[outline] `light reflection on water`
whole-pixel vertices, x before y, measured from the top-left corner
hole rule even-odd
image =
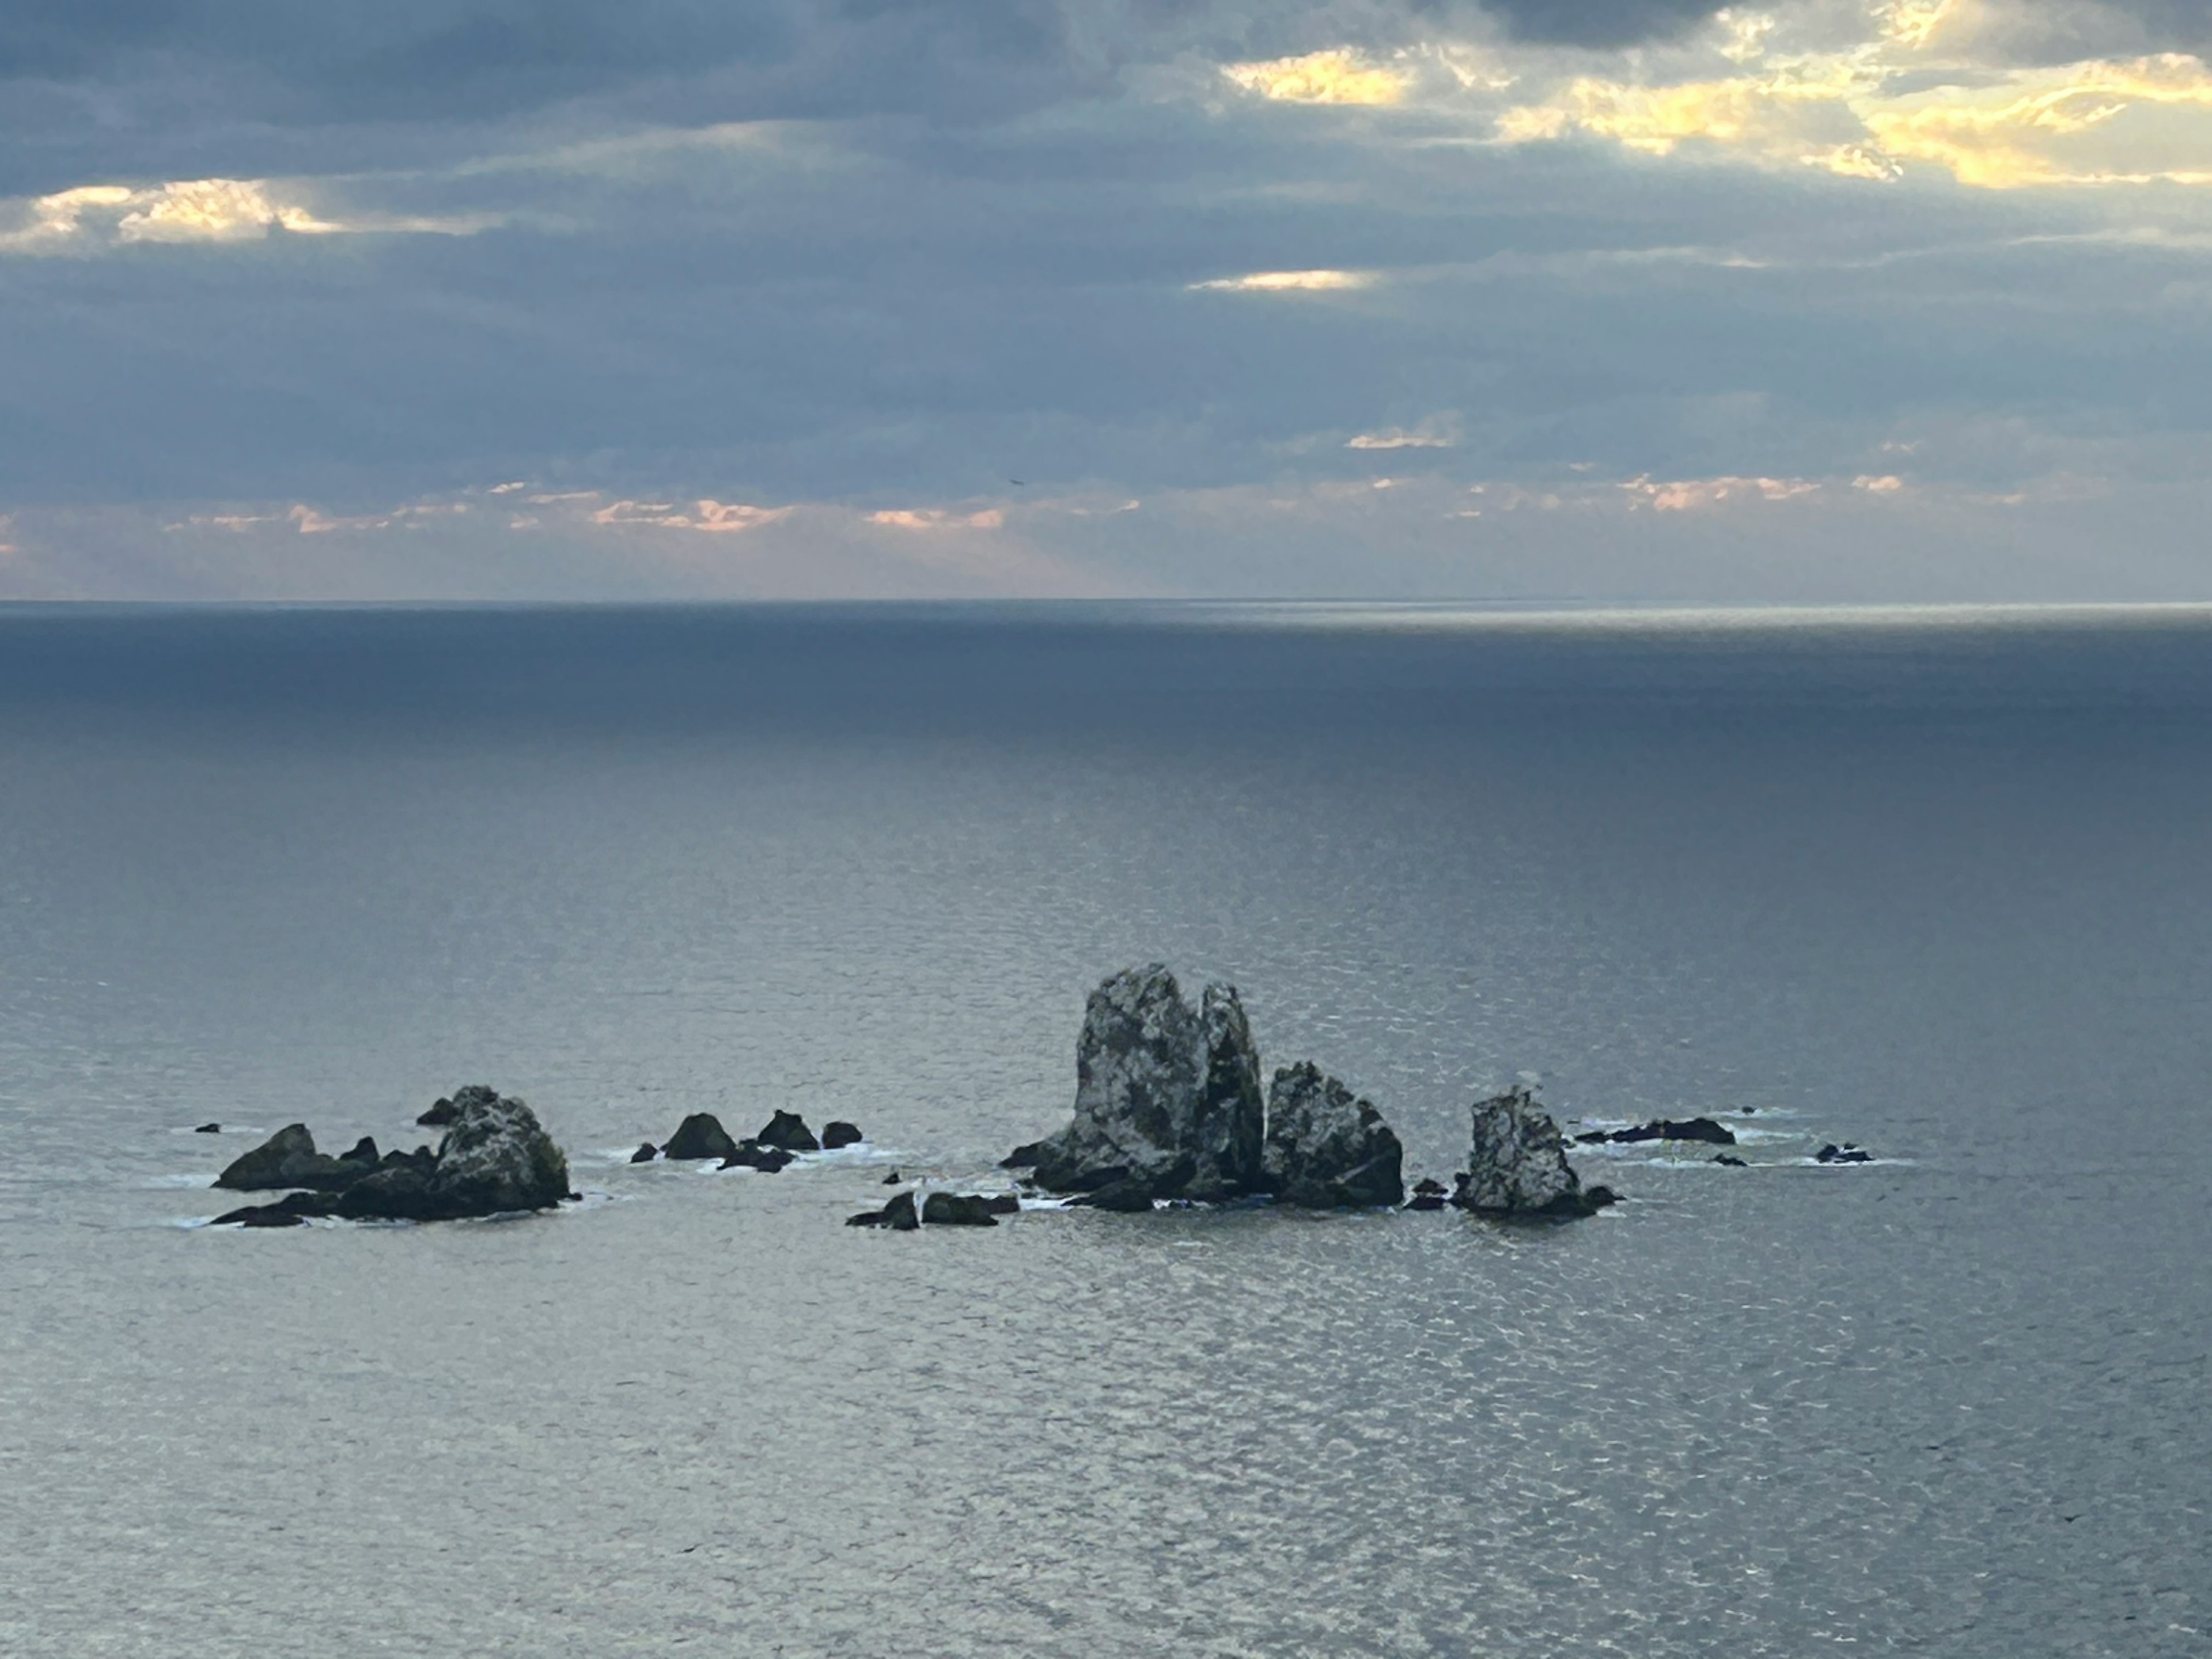
[[[2197,616],[1780,628],[1439,629],[1423,637],[1304,611],[1284,624],[1052,612],[356,612],[0,615],[0,1650],[29,1655],[434,1652],[1728,1654],[2203,1652],[2208,1283],[2203,1263],[2212,628]],[[1024,1213],[997,1230],[892,1237],[843,1229],[884,1171],[963,1181],[1065,1114],[1083,991],[1111,968],[1155,957],[1239,981],[1270,1064],[1311,1055],[1376,1099],[1407,1140],[1411,1171],[1449,1174],[1474,1093],[1535,1070],[1555,1110],[1608,1124],[1754,1106],[1738,1171],[1680,1148],[1607,1148],[1589,1161],[1632,1201],[1583,1226],[1504,1231],[1455,1216]],[[223,1206],[176,1183],[248,1143],[182,1133],[206,1119],[403,1145],[431,1097],[479,1078],[532,1099],[607,1203],[522,1224],[214,1233],[167,1224]],[[781,1105],[862,1123],[872,1147],[771,1177],[620,1162],[695,1109],[749,1129]],[[1800,1167],[1820,1140],[1851,1139],[1891,1161],[1857,1170]]]

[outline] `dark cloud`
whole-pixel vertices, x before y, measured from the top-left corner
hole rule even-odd
[[[1029,70],[1064,69],[1070,57],[1068,19],[1051,0],[12,0],[0,13],[0,78],[129,84],[186,78],[217,84],[259,118],[284,121],[407,118],[477,119],[655,78],[737,68],[751,72],[764,105],[831,101],[841,82],[849,106],[872,106],[899,85],[898,69],[956,62]]]
[[[1719,7],[1708,0],[1492,0],[1491,9],[1502,18],[1513,35],[1532,42],[1593,46],[1618,46],[1676,34],[1711,16]]]
[[[1611,46],[1676,32],[1714,9],[1709,0],[1495,0],[1494,16],[1469,0],[1328,0],[1289,7],[1258,0],[7,0],[0,5],[0,79],[133,86],[194,82],[218,89],[228,113],[289,124],[368,119],[477,120],[644,82],[716,75],[744,115],[812,115],[882,111],[994,109],[1103,85],[1121,64],[1190,50],[1226,57],[1297,52],[1348,43],[1389,46],[1443,29],[1492,33],[1499,24],[1528,40]]]

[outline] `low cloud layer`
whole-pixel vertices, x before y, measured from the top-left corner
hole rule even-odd
[[[1293,9],[1162,0],[1103,5],[430,3],[298,9],[210,0],[198,4],[14,8],[0,23],[0,596],[1486,592],[1652,598],[2197,596],[2185,534],[2212,447],[2212,88],[2199,6],[1932,0],[1698,9],[1354,1]]]

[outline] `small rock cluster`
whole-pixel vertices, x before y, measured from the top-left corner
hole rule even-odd
[[[228,1166],[215,1182],[220,1188],[246,1191],[295,1189],[276,1203],[236,1210],[215,1218],[215,1223],[259,1227],[298,1225],[313,1215],[360,1219],[447,1219],[549,1208],[571,1197],[566,1158],[525,1103],[472,1085],[433,1109],[447,1128],[437,1148],[379,1152],[373,1139],[365,1137],[346,1153],[334,1158],[319,1152],[305,1124],[291,1124]]]
[[[734,1140],[714,1115],[702,1112],[687,1115],[665,1145],[656,1149],[651,1142],[642,1143],[629,1160],[635,1164],[661,1158],[672,1161],[716,1160],[721,1169],[748,1167],[775,1174],[791,1164],[795,1154],[836,1149],[860,1143],[865,1138],[856,1125],[837,1120],[828,1123],[818,1140],[799,1115],[779,1109],[756,1135]]]
[[[997,1226],[1000,1215],[1018,1212],[1020,1200],[1012,1194],[981,1194],[939,1191],[927,1194],[917,1207],[915,1193],[902,1192],[879,1210],[866,1211],[848,1218],[848,1227],[879,1227],[898,1231],[912,1231],[923,1225]]]

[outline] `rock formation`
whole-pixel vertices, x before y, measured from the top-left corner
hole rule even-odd
[[[866,1139],[858,1127],[848,1121],[832,1121],[826,1124],[821,1136],[821,1149],[828,1151],[860,1143]]]
[[[1589,1132],[1574,1137],[1577,1144],[1624,1143],[1629,1144],[1656,1140],[1681,1140],[1726,1146],[1737,1144],[1733,1132],[1711,1118],[1701,1116],[1684,1121],[1658,1120],[1639,1126],[1608,1133],[1601,1130]]]
[[[659,1155],[659,1150],[650,1142],[641,1143],[629,1160],[633,1164],[653,1162]]]
[[[793,1154],[780,1146],[765,1145],[754,1139],[749,1138],[737,1145],[718,1166],[725,1170],[740,1167],[751,1168],[765,1173],[777,1173],[793,1161]]]
[[[525,1103],[472,1085],[455,1093],[453,1121],[434,1153],[427,1161],[412,1158],[390,1158],[338,1194],[337,1213],[356,1218],[447,1219],[552,1207],[569,1195],[567,1160]]]
[[[1874,1161],[1872,1154],[1858,1147],[1853,1143],[1844,1143],[1840,1147],[1832,1144],[1824,1145],[1815,1155],[1815,1161],[1824,1164],[1869,1163]]]
[[[307,1126],[296,1122],[279,1130],[265,1142],[237,1158],[216,1178],[216,1187],[246,1191],[307,1188],[332,1191],[359,1180],[365,1172],[361,1166],[319,1152]]]
[[[1445,1206],[1448,1189],[1434,1179],[1425,1177],[1416,1183],[1412,1196],[1405,1206],[1406,1209],[1419,1211],[1441,1211]]]
[[[1558,1125],[1535,1103],[1528,1089],[1518,1087],[1473,1107],[1469,1169],[1461,1176],[1451,1201],[1460,1208],[1499,1216],[1570,1218],[1589,1215],[1613,1199],[1609,1190],[1597,1187],[1585,1194],[1577,1174],[1568,1162]]]
[[[886,1227],[895,1231],[914,1231],[921,1224],[912,1192],[902,1192],[880,1210],[863,1212],[848,1218],[847,1226]]]
[[[307,1191],[295,1191],[272,1203],[243,1207],[216,1216],[206,1225],[234,1224],[254,1228],[286,1227],[304,1224],[309,1218],[334,1214],[332,1198],[328,1194]]]
[[[1102,1207],[1146,1207],[1158,1199],[1222,1200],[1253,1191],[1259,1186],[1265,1118],[1258,1057],[1235,988],[1210,983],[1194,1009],[1165,966],[1154,964],[1115,975],[1091,994],[1078,1047],[1078,1086],[1073,1123],[1058,1134],[1016,1150],[1005,1165],[1030,1168],[1038,1184],[1050,1190],[1087,1194]]]
[[[219,1134],[222,1132],[220,1121],[210,1121],[196,1127],[192,1133],[203,1134]]]
[[[248,1189],[301,1188],[274,1204],[228,1212],[215,1220],[251,1226],[287,1226],[307,1216],[332,1215],[360,1219],[443,1219],[550,1207],[569,1196],[566,1159],[526,1104],[478,1085],[459,1091],[451,1102],[450,1127],[436,1150],[393,1151],[377,1157],[374,1141],[365,1138],[341,1159],[318,1153],[303,1125],[289,1126],[226,1170],[216,1184]]]
[[[1401,1145],[1375,1107],[1307,1061],[1275,1073],[1268,1092],[1261,1187],[1281,1203],[1310,1209],[1397,1206],[1403,1199]]]
[[[672,1161],[690,1161],[710,1158],[726,1159],[737,1152],[737,1144],[713,1114],[699,1113],[687,1115],[663,1148],[663,1156]]]
[[[959,1225],[996,1226],[1000,1211],[995,1200],[987,1195],[933,1192],[926,1196],[921,1209],[921,1219],[926,1225]],[[1013,1208],[1019,1209],[1017,1200]]]
[[[927,1195],[917,1212],[914,1192],[902,1192],[880,1210],[866,1211],[848,1218],[846,1225],[856,1227],[886,1227],[895,1231],[912,1231],[920,1225],[996,1226],[1000,1215],[1018,1213],[1021,1205],[1013,1194],[986,1194],[934,1192]]]
[[[752,1139],[763,1146],[775,1147],[791,1152],[811,1152],[821,1150],[821,1145],[800,1116],[796,1114],[780,1109],[775,1112],[770,1121]]]

